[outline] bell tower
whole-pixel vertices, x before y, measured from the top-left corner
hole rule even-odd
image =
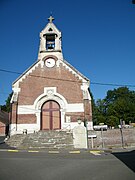
[[[40,36],[40,43],[38,56],[38,60],[42,60],[46,56],[54,56],[58,59],[63,60],[62,47],[61,43],[62,39],[61,33],[54,24],[54,22],[53,24],[54,19],[52,15],[48,18],[48,22],[49,21],[45,28],[41,31]]]

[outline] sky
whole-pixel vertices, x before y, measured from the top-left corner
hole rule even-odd
[[[47,20],[51,13],[55,17],[54,23],[61,32],[62,30],[62,45],[64,58],[67,61],[90,80],[90,88],[95,100],[105,98],[107,91],[122,86],[128,85],[129,89],[135,91],[135,5],[131,4],[132,0],[78,0],[80,1],[72,0],[50,0],[52,1],[44,0],[0,0],[0,104],[3,105],[8,96],[12,91],[12,83],[16,80],[19,75],[16,73],[5,72],[7,71],[23,73],[27,69],[37,60],[39,45],[39,34],[49,21]]]

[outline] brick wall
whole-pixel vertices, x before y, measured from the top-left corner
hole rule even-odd
[[[121,134],[120,129],[110,129],[106,131],[103,131],[103,134],[101,134],[101,131],[89,131],[89,134],[93,134],[97,135],[97,138],[94,138],[94,147],[97,148],[102,148],[103,144],[106,149],[106,147],[110,148],[117,147],[121,147],[122,145]],[[124,145],[125,147],[130,146],[135,146],[135,128],[131,128],[127,129],[123,129],[123,135]],[[91,141],[89,138],[89,144],[91,148]],[[102,138],[103,136],[103,140]]]
[[[5,131],[6,125],[4,123],[0,122],[0,135],[5,135]]]
[[[85,99],[84,102],[84,112],[85,110],[84,118],[85,120],[90,121],[92,120],[92,115],[91,111],[92,113],[91,107],[91,103],[90,105],[89,100]]]
[[[12,124],[16,123],[17,119],[17,103],[13,103],[12,105],[12,109],[11,116]]]
[[[31,124],[36,123],[36,115],[34,114],[18,114],[17,117],[18,121],[16,122],[19,124]]]
[[[73,112],[75,113],[69,112],[71,113],[66,113],[66,116],[70,116],[71,118],[71,122],[75,122],[79,119],[84,120],[84,112],[75,112],[77,113]]]
[[[80,80],[62,66],[58,68],[58,67],[49,68],[43,67],[45,68],[41,68],[40,65],[34,71],[21,82],[20,81],[20,86],[21,90],[19,94],[18,105],[29,105],[33,104],[35,100],[38,96],[44,92],[44,87],[57,87],[57,91],[60,95],[61,94],[67,99],[68,103],[82,103],[83,99],[83,96],[81,88],[81,84]]]
[[[36,116],[32,114],[32,115],[28,114],[28,115],[23,114],[17,115],[16,113],[17,109],[16,109],[18,105],[33,105],[35,101],[40,95],[44,93],[44,88],[47,87],[56,87],[56,91],[60,94],[66,99],[69,104],[72,103],[84,103],[83,97],[83,93],[81,89],[82,83],[82,81],[63,66],[62,67],[61,63],[59,67],[48,68],[46,67],[41,68],[41,65],[39,65],[28,75],[24,78],[19,83],[20,92],[19,92],[17,105],[13,103],[12,110],[12,123],[24,124],[27,123],[37,123],[36,120]],[[84,119],[91,120],[91,110],[89,101],[86,101],[84,107],[86,113],[81,112],[77,113],[72,113],[68,114],[68,113],[65,115],[71,116],[71,122],[74,122],[78,120],[81,116],[83,120]]]

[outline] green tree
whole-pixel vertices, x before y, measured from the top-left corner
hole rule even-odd
[[[100,99],[96,101],[94,109],[94,110],[93,114],[94,113],[93,117],[94,115],[94,120],[93,121],[94,125],[97,124],[101,123],[105,123],[106,121],[106,103],[104,99],[102,100]]]
[[[107,93],[106,97],[102,100],[98,100],[96,103],[96,121],[97,125],[101,120],[101,117],[104,117],[103,122],[104,120],[106,124],[110,126],[116,126],[119,124],[119,120],[121,119],[125,121],[127,123],[129,123],[129,121],[134,122],[135,122],[135,91],[131,91],[126,87],[120,87],[118,88],[113,90],[109,90]]]
[[[119,118],[118,118],[115,116],[111,115],[110,117],[109,115],[106,121],[106,124],[110,127],[118,127],[119,123]]]
[[[6,104],[1,106],[1,108],[3,111],[10,112],[10,107],[11,109],[10,103],[10,99],[11,101],[12,95],[14,93],[10,93],[6,101],[5,100]]]
[[[95,100],[94,100],[92,92],[90,90],[89,88],[89,91],[91,98],[92,112],[92,118],[94,123],[96,120],[95,116],[96,110]]]

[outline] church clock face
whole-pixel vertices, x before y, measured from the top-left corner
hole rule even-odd
[[[55,66],[55,60],[52,58],[48,58],[45,62],[46,67],[51,68]]]

